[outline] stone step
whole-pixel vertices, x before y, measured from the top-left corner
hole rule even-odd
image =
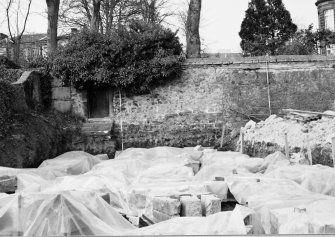
[[[81,133],[85,135],[107,135],[105,136],[110,135],[113,125],[113,122],[104,122],[98,121],[100,122],[96,122],[84,123],[82,129],[81,128]]]

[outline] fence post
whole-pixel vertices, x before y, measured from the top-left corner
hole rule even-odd
[[[333,166],[335,169],[335,137],[333,137],[332,140],[332,150],[333,162]]]
[[[225,133],[225,123],[223,123],[222,130],[222,132],[220,144],[220,148],[224,147],[223,146],[223,141]]]
[[[266,62],[267,78],[267,84],[268,100],[269,113],[270,117],[272,115],[271,100],[270,88],[269,73],[269,64],[268,66],[269,62],[267,60]]]
[[[243,155],[244,153],[244,131],[242,127],[241,129],[241,133],[240,131],[241,137],[241,151],[240,151]]]
[[[311,128],[309,124],[308,126],[307,138],[307,148],[308,158],[311,166],[312,164],[313,166],[312,156],[310,142],[310,134],[309,134],[311,130]]]

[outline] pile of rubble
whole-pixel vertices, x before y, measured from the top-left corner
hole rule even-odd
[[[92,156],[83,152],[70,152],[46,161],[38,169],[15,169],[0,167],[0,192],[8,192],[0,194],[0,235],[31,235],[46,236],[69,235],[223,235],[335,233],[335,219],[333,215],[335,204],[335,170],[325,166],[292,165],[281,152],[277,152],[265,158],[253,158],[237,152],[219,152],[214,149],[157,147],[150,149],[132,148],[124,151],[112,160],[105,160],[106,156]],[[328,208],[317,209],[318,205]]]
[[[304,123],[291,119],[287,119],[272,115],[267,120],[256,123],[251,121],[245,126],[244,130],[245,152],[250,155],[256,157],[264,157],[276,151],[280,151],[285,152],[285,132],[287,135],[288,144],[290,149],[290,153],[295,153],[302,152],[307,157],[308,146],[310,147],[313,159],[313,164],[320,164],[332,166],[331,147],[331,140],[335,135],[335,118],[333,117],[325,116],[320,119]]]

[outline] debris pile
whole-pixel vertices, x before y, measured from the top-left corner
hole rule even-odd
[[[277,151],[281,151],[285,154],[285,132],[287,135],[288,143],[291,154],[301,152],[307,157],[308,147],[310,147],[314,164],[319,164],[332,166],[331,147],[331,140],[335,135],[335,118],[332,116],[324,116],[320,119],[304,123],[292,119],[282,118],[272,114],[269,118],[256,124],[252,121],[247,124],[244,129],[244,145],[246,153],[254,157],[264,157]]]

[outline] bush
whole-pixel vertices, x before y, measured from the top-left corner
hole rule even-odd
[[[39,68],[43,68],[47,67],[47,66],[49,62],[47,58],[40,56],[35,58],[34,58],[28,62],[27,61],[27,66],[25,67],[30,68],[35,68],[33,69]]]
[[[19,69],[20,67],[12,61],[8,59],[8,58],[4,56],[0,56],[0,66],[2,66],[7,69]]]
[[[3,81],[0,80],[0,137],[4,136],[8,131],[9,130],[9,126],[11,123],[11,121],[13,113],[13,104],[15,104],[15,92],[14,87],[7,82]]]
[[[94,87],[108,87],[124,89],[133,93],[144,93],[149,91],[151,87],[159,85],[167,81],[180,75],[182,68],[182,47],[175,33],[170,30],[157,25],[148,25],[141,22],[133,22],[129,26],[116,30],[109,37],[99,34],[87,32],[83,32],[71,40],[69,44],[59,51],[55,56],[52,69],[55,76],[59,78],[67,85],[72,85],[80,89]]]

